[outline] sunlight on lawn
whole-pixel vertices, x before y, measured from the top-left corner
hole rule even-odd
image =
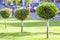
[[[60,21],[54,21],[56,20],[52,21],[54,20],[50,21],[49,34],[49,39],[46,39],[46,25],[45,20],[25,20],[24,23],[24,32],[22,34],[20,30],[21,30],[21,21],[18,20],[18,22],[15,18],[15,20],[10,19],[10,21],[8,18],[7,23],[7,28],[5,30],[4,20],[1,20],[0,25],[0,40],[60,40],[60,23],[59,25]],[[56,23],[57,23],[57,24],[56,25]]]

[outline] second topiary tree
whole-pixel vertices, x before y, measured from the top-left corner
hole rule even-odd
[[[27,18],[29,14],[29,10],[22,8],[23,9],[19,9],[15,11],[15,18],[18,18],[16,19],[21,20],[21,32],[23,32],[23,21]]]
[[[5,8],[1,10],[0,11],[0,15],[3,16],[1,17],[5,19],[4,22],[5,20],[5,27],[6,29],[6,24],[7,20],[6,19],[9,18],[9,17],[11,13],[10,9],[9,8]]]
[[[48,30],[49,24],[49,19],[53,18],[54,17],[58,14],[58,9],[53,3],[49,3],[48,2],[44,3],[38,6],[36,10],[37,15],[42,18],[46,19],[47,23],[47,39],[49,37],[48,33],[49,34]]]

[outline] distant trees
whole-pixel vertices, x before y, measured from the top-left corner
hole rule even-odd
[[[49,26],[49,19],[53,18],[54,17],[58,14],[58,8],[52,3],[46,2],[42,4],[37,7],[36,12],[38,16],[46,20],[47,26],[46,28],[47,32],[47,39],[49,36],[48,28]]]
[[[3,3],[2,3],[5,7],[10,8],[12,12],[12,16],[14,16],[14,13],[15,9],[20,8],[20,6],[22,2],[21,0],[3,0]]]
[[[16,19],[21,20],[21,32],[23,32],[23,21],[27,18],[29,14],[29,10],[25,9],[21,8],[23,9],[19,9],[15,11],[15,18],[18,18]]]
[[[26,6],[25,4],[26,8],[27,10],[29,6],[29,4],[32,2],[29,0],[25,0],[26,2]]]

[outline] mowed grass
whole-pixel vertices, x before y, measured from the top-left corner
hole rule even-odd
[[[16,18],[11,18],[7,19],[7,28],[5,28],[4,21],[5,20],[1,18],[0,21],[0,40],[60,40],[60,20],[50,20],[49,34],[49,39],[46,38],[46,20],[41,19],[43,20],[39,19],[26,19],[24,22],[24,32],[22,33],[20,32],[21,26],[21,21],[14,19]]]

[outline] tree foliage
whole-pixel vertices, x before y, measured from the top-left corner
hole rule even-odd
[[[37,15],[38,15],[42,18],[46,19],[50,19],[54,17],[54,16],[58,14],[58,9],[53,3],[49,3],[47,2],[45,3],[44,3],[38,6],[36,10]]]
[[[8,18],[10,16],[11,12],[9,8],[5,8],[0,11],[0,15],[4,18]]]
[[[20,4],[20,0],[15,0],[13,1],[17,4],[15,5],[19,5]]]
[[[25,0],[26,2],[31,3],[31,0]]]
[[[25,9],[21,8],[23,9],[19,9],[15,11],[15,18],[19,19],[20,20],[24,20],[28,17],[29,13],[29,10]]]
[[[21,3],[21,0],[4,0],[5,3],[10,3],[8,2],[12,3],[15,2],[17,6],[18,5]]]

